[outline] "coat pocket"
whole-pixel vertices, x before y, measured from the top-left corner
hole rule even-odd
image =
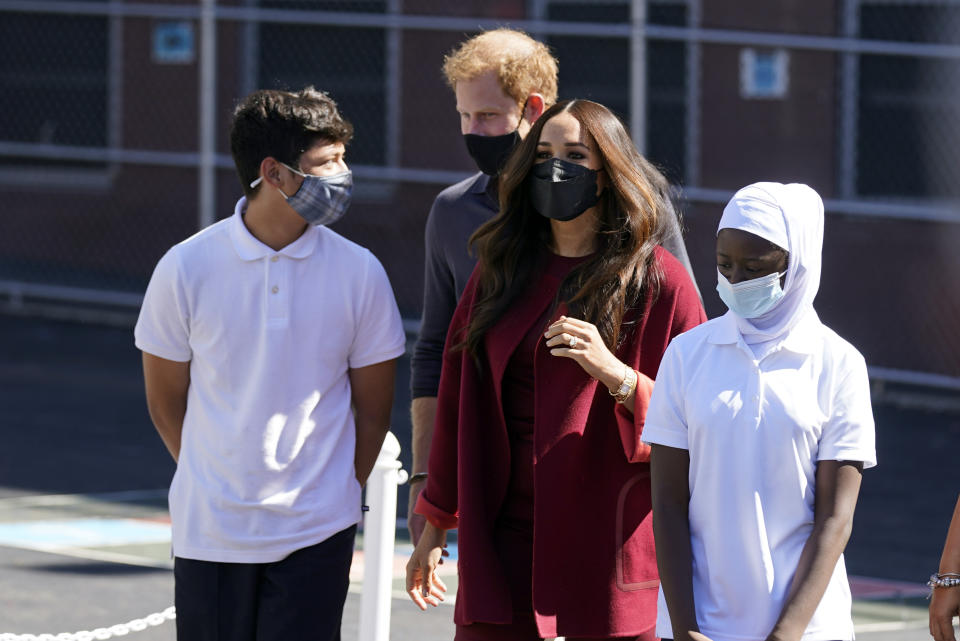
[[[659,584],[652,526],[652,505],[650,489],[650,473],[648,468],[627,480],[620,491],[617,503],[616,526],[617,539],[616,554],[617,587],[624,591],[633,591],[645,589],[656,589]]]

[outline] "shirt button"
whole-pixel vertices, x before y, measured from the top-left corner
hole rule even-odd
[[[279,287],[274,285],[271,291],[275,294],[279,292]]]
[[[273,255],[270,260],[275,263],[276,262],[279,260],[279,256],[277,255]]]

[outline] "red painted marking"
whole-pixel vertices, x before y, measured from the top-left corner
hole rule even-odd
[[[928,596],[929,588],[924,584],[867,577],[849,576],[849,582],[853,599],[881,599],[905,597]]]
[[[168,515],[166,516],[161,516],[133,519],[138,521],[158,523],[169,525],[171,524],[171,520]]]

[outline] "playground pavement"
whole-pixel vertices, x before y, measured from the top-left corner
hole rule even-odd
[[[0,633],[59,633],[107,627],[163,611],[172,604],[173,590],[166,491],[174,467],[149,423],[144,405],[139,360],[129,329],[11,316],[0,316],[0,539]],[[919,641],[928,639],[924,578],[935,569],[959,483],[953,470],[960,445],[960,399],[942,391],[878,386],[875,401],[880,466],[866,472],[852,538],[846,554],[853,592],[857,639],[871,641]],[[454,562],[444,569],[452,598],[439,607],[422,614],[403,594],[403,567],[411,548],[401,523],[397,533],[390,637],[396,641],[449,641],[453,637],[452,605],[456,582]],[[401,361],[392,428],[404,449],[401,460],[409,469],[408,359]],[[343,641],[357,640],[363,556],[360,534],[343,624]],[[129,635],[133,641],[170,641],[176,637],[170,621]],[[406,487],[400,487],[398,514],[406,512]]]

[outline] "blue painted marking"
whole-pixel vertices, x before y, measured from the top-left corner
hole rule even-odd
[[[407,558],[412,554],[414,548],[411,544],[408,543],[404,544],[399,544],[395,546],[394,555]],[[456,543],[449,543],[446,549],[449,555],[443,560],[453,562],[458,559],[458,548]]]
[[[169,543],[171,536],[170,524],[128,519],[73,519],[4,523],[0,523],[0,545],[15,547],[92,547],[150,543]]]
[[[458,557],[458,548],[456,543],[451,543],[447,545],[447,550],[449,553],[449,557],[446,557],[451,561],[457,561]]]

